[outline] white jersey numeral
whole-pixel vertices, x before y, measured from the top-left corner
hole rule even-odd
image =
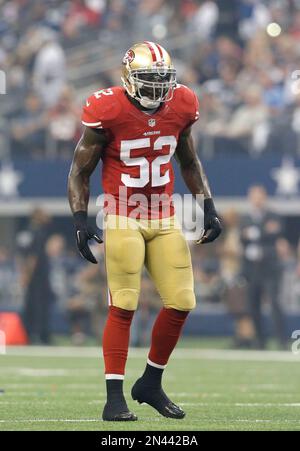
[[[168,169],[162,177],[160,174],[160,169],[163,164],[167,164],[170,160],[174,153],[176,148],[177,142],[176,138],[173,136],[162,136],[157,139],[154,144],[154,150],[161,150],[165,146],[170,146],[170,150],[169,154],[158,156],[152,163],[152,186],[155,187],[165,185],[170,182],[170,175]]]
[[[102,96],[100,95],[110,96],[108,95],[113,95],[113,91],[109,88],[108,89],[104,89],[94,92],[94,97],[95,95],[96,99],[98,99]]]
[[[120,157],[123,162],[128,166],[140,166],[140,177],[138,178],[131,177],[129,174],[122,174],[121,179],[125,186],[130,187],[136,187],[140,188],[145,186],[149,181],[150,174],[149,173],[149,164],[148,160],[144,157],[138,157],[134,158],[130,157],[130,151],[133,149],[137,149],[146,148],[150,147],[150,138],[141,139],[121,141],[121,150]]]
[[[145,138],[141,139],[121,141],[121,146],[120,159],[128,166],[140,167],[140,177],[133,177],[128,174],[121,174],[121,180],[125,186],[130,187],[141,188],[147,185],[150,180],[150,172],[151,176],[152,186],[155,187],[165,185],[170,182],[170,175],[168,169],[162,177],[160,173],[162,165],[169,163],[169,162],[175,151],[177,143],[175,136],[160,136],[154,143],[154,150],[160,150],[165,146],[169,146],[170,150],[168,154],[159,156],[152,161],[152,165],[145,157],[131,157],[130,154],[131,150],[135,149],[150,148],[150,138]]]

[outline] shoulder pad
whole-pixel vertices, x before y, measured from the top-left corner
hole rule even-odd
[[[199,104],[198,99],[195,93],[191,89],[184,85],[179,84],[174,91],[174,95],[172,103],[173,103],[173,108],[180,116],[185,118],[187,125],[195,122],[199,117]]]
[[[191,89],[186,86],[182,84],[178,84],[173,94],[179,97],[181,101],[188,105],[190,105],[194,103],[195,99],[195,94]]]
[[[106,129],[112,126],[117,119],[122,110],[120,98],[120,94],[123,94],[122,88],[118,87],[112,87],[114,88],[103,89],[95,92],[86,100],[86,104],[83,108],[82,119],[82,123],[86,126],[94,128],[104,128]]]

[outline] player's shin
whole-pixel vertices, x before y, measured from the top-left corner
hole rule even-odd
[[[123,392],[123,383],[129,343],[130,332],[130,328],[134,312],[111,306],[109,311],[103,335],[103,353],[105,365],[105,372],[107,396],[107,402],[104,409],[103,416],[103,420],[114,421],[134,421],[136,418],[128,409]]]
[[[181,333],[185,321],[189,312],[163,308],[160,312],[153,326],[151,345],[146,368],[141,378],[137,380],[131,390],[132,398],[140,403],[146,403],[153,407],[163,416],[175,419],[180,419],[184,418],[185,414],[181,408],[171,401],[163,390],[161,384],[162,375],[170,356],[176,345]]]
[[[108,315],[103,335],[103,354],[105,365],[105,371],[106,379],[109,380],[113,379],[122,380],[124,377],[128,351],[130,332],[130,328],[134,313],[134,311],[125,310],[114,306],[110,306]]]
[[[174,309],[163,308],[159,313],[153,327],[152,332],[151,345],[146,367],[143,378],[153,385],[161,385],[161,378],[170,356],[176,345],[181,334],[182,329],[189,312],[187,311],[181,311]]]

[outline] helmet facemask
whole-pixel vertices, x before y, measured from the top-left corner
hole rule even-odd
[[[174,89],[176,86],[176,70],[165,66],[149,69],[138,69],[130,71],[130,74],[127,81],[130,83],[132,90],[131,92],[127,90],[130,95],[138,101],[143,106],[150,109],[158,108],[161,103],[166,102],[172,99]]]

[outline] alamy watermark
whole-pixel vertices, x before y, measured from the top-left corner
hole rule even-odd
[[[291,349],[294,355],[300,354],[300,330],[294,330],[292,333],[291,337],[294,341],[295,340],[292,344]]]
[[[109,215],[116,218],[115,222],[109,221],[109,228],[128,229],[126,228],[135,229],[140,228],[141,222],[143,227],[150,229],[156,229],[172,227],[181,228],[184,232],[185,236],[187,240],[199,240],[203,234],[204,226],[203,203],[204,199],[203,195],[197,195],[195,199],[191,194],[186,194],[182,195],[177,193],[170,195],[166,193],[146,195],[141,193],[137,193],[131,194],[127,187],[121,186],[116,194],[102,194],[98,196],[96,204],[99,208],[99,212],[96,219],[97,225],[100,229],[105,229],[107,225],[105,218]],[[176,219],[174,222],[174,208],[176,213]]]
[[[5,95],[6,93],[6,75],[4,71],[0,70],[0,95]]]

